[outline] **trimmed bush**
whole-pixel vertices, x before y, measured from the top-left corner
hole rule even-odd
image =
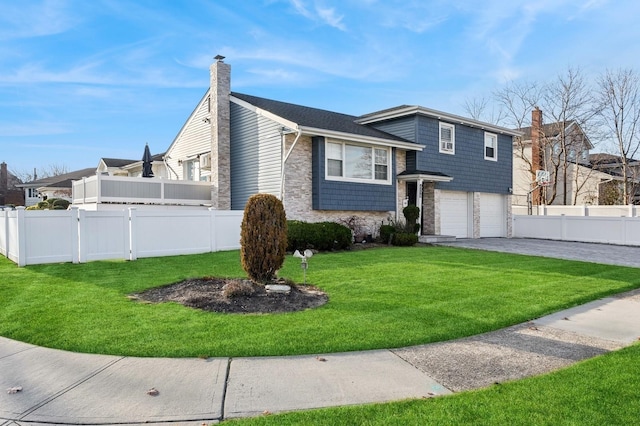
[[[62,199],[54,199],[53,201],[49,201],[49,204],[53,206],[54,209],[62,209],[66,210],[69,207],[70,203],[68,200]]]
[[[337,250],[342,250],[350,248],[352,244],[352,232],[348,227],[334,222],[323,222],[313,223],[298,221],[288,221],[288,243],[287,250],[291,252],[295,250],[314,249],[322,251]]]
[[[396,227],[392,225],[381,225],[379,232],[381,241],[386,244],[390,242],[391,237],[395,232],[396,234]]]
[[[414,233],[401,232],[393,234],[393,239],[392,244],[396,246],[411,246],[415,245],[418,241],[418,236]]]
[[[268,194],[256,194],[249,198],[245,207],[243,219],[241,226],[241,258],[243,268],[251,280],[262,283],[270,281],[284,262],[287,246],[287,224],[285,211],[282,202],[275,196]]]
[[[403,209],[403,214],[405,218],[406,222],[406,232],[410,233],[413,232],[413,233],[418,232],[420,228],[420,224],[416,223],[418,219],[420,214],[420,210],[417,206],[413,205],[409,205]]]

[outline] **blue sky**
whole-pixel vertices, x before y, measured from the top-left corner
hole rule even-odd
[[[465,116],[464,100],[488,95],[508,81],[549,81],[570,67],[578,67],[591,77],[609,68],[630,67],[639,71],[640,51],[640,3],[635,0],[438,0],[434,1],[320,0],[137,0],[0,0],[0,160],[8,163],[10,170],[23,172],[56,164],[72,170],[96,166],[101,157],[140,159],[146,142],[154,154],[165,151],[208,87],[208,68],[216,54],[223,54],[232,68],[232,87],[234,91],[357,115],[404,104],[419,105]]]

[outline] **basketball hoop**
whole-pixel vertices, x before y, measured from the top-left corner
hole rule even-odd
[[[549,180],[545,181],[542,181],[538,182],[538,185],[541,187],[549,187],[551,185],[551,181],[547,181]]]
[[[536,182],[541,186],[548,186],[548,185],[550,181],[550,175],[549,171],[545,170],[537,170],[536,173]]]

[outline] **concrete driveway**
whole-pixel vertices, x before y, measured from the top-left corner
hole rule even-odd
[[[481,239],[459,239],[454,242],[438,243],[442,245],[511,253],[582,261],[640,268],[640,247],[576,242],[517,238],[483,238]]]

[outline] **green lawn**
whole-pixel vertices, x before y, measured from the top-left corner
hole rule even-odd
[[[566,369],[549,374],[491,387],[486,389],[431,399],[306,411],[227,422],[234,425],[369,425],[538,425],[638,425],[640,418],[640,361],[640,343],[628,348],[576,364]]]
[[[131,301],[126,297],[130,293],[192,277],[207,276],[243,277],[238,251],[138,260],[134,262],[106,261],[75,265],[67,264],[42,265],[19,268],[4,258],[0,259],[0,335],[39,345],[83,352],[140,356],[244,356],[306,354],[398,347],[457,338],[497,329],[608,295],[640,287],[638,269],[443,247],[392,248],[315,255],[310,261],[307,280],[329,293],[329,303],[320,308],[296,313],[269,315],[222,314],[202,312],[171,303],[153,305]],[[289,256],[279,275],[301,282],[302,276],[299,260]]]

